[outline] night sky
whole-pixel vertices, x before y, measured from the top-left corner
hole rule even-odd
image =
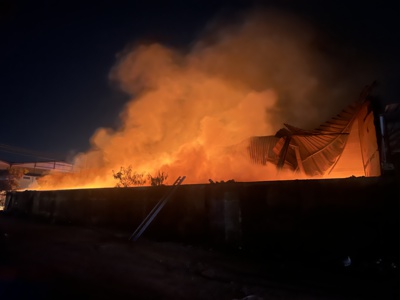
[[[399,102],[400,92],[397,86],[400,73],[400,30],[398,12],[390,1],[377,1],[371,4],[358,1],[239,1],[83,1],[79,2],[67,1],[22,1],[0,0],[0,92],[1,106],[0,129],[0,160],[39,160],[43,158],[68,159],[78,152],[85,151],[90,147],[90,138],[98,127],[118,128],[119,115],[128,98],[109,78],[109,73],[116,60],[116,55],[131,43],[156,42],[183,50],[188,50],[210,21],[219,18],[227,21],[242,11],[252,8],[277,9],[294,14],[310,23],[320,31],[329,42],[342,50],[341,57],[346,58],[346,53],[367,62],[363,67],[371,67],[379,84],[378,89],[379,96],[386,102]],[[9,146],[19,147],[35,153],[33,157],[17,155]]]

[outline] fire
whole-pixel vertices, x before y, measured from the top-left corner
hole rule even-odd
[[[137,173],[154,174],[160,170],[168,174],[169,184],[179,176],[187,175],[186,183],[208,183],[209,178],[213,180],[257,181],[277,179],[294,178],[299,175],[283,172],[278,175],[275,166],[264,166],[253,164],[246,155],[242,142],[251,136],[264,135],[273,135],[287,119],[300,123],[304,120],[318,120],[317,114],[325,120],[324,111],[332,111],[332,107],[339,107],[344,103],[331,102],[319,103],[308,96],[322,85],[317,79],[319,74],[313,69],[314,61],[310,60],[312,32],[307,26],[271,15],[267,17],[263,14],[251,14],[238,25],[216,29],[211,39],[207,36],[197,41],[189,52],[183,53],[156,43],[139,46],[125,50],[109,75],[131,98],[121,115],[122,126],[116,130],[105,128],[98,129],[91,138],[92,149],[87,152],[77,155],[74,164],[77,172],[69,174],[50,174],[42,179],[40,189],[54,189],[112,187],[116,184],[111,172],[129,164]]]

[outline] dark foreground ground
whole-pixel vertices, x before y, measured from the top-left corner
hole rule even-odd
[[[364,262],[364,267],[352,265],[345,267],[341,261],[325,261],[313,262],[311,257],[304,259],[294,259],[269,253],[263,254],[241,250],[230,251],[177,243],[148,240],[145,235],[136,242],[129,242],[128,238],[131,232],[125,232],[101,228],[73,226],[47,223],[37,220],[7,215],[0,211],[0,299],[173,299],[371,299],[400,299],[400,278],[395,263],[382,261]]]

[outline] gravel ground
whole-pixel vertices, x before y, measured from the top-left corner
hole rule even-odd
[[[307,260],[292,260],[269,254],[261,255],[237,250],[233,251],[171,242],[149,240],[145,235],[136,242],[128,242],[129,232],[93,227],[82,227],[58,224],[50,224],[43,221],[7,215],[0,211],[0,299],[183,299],[244,299],[248,300],[265,299],[400,299],[399,286],[399,276],[367,272],[367,268],[356,271],[338,264],[329,266],[309,264]]]

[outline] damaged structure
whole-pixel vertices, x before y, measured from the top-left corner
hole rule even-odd
[[[395,172],[395,166],[400,150],[400,104],[388,104],[383,112],[377,111],[370,96],[374,84],[365,87],[361,94],[359,99],[347,107],[338,114],[314,130],[304,130],[288,124],[277,132],[275,136],[259,136],[250,138],[247,149],[251,160],[255,163],[265,165],[269,163],[276,165],[278,169],[286,169],[310,177],[319,176],[327,178],[342,178],[352,176],[359,176],[374,177]]]

